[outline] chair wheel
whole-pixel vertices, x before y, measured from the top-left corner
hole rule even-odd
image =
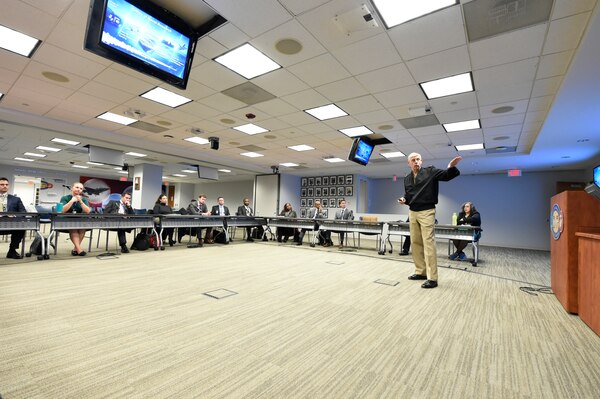
[[[387,252],[391,254],[393,253],[393,250],[391,249]]]

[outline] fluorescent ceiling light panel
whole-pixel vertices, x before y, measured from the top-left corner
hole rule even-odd
[[[96,118],[118,123],[124,125],[128,125],[138,121],[135,119],[108,112],[105,113],[100,115]]]
[[[468,145],[458,145],[455,147],[457,150],[458,151],[462,151],[475,150],[484,149],[484,145],[482,144],[472,144]]]
[[[26,156],[30,156],[34,157],[43,158],[47,156],[48,155],[35,153],[29,152],[25,152],[24,155]]]
[[[50,140],[53,142],[61,143],[63,144],[70,145],[74,146],[80,144],[80,142],[69,140],[58,138],[54,138]]]
[[[228,173],[232,172],[230,171],[232,170],[224,169],[218,169],[219,172]]]
[[[213,60],[248,79],[251,79],[255,77],[280,68],[282,67],[266,56],[251,45],[247,43]]]
[[[191,99],[185,97],[159,87],[157,87],[141,95],[141,97],[166,105],[170,107],[174,108],[192,101]]]
[[[338,107],[334,104],[330,104],[328,105],[322,106],[310,109],[303,111],[309,114],[320,120],[325,120],[349,115],[347,113]]]
[[[182,171],[182,172],[187,173],[198,173],[198,171],[197,170],[185,169],[183,170]]]
[[[85,163],[87,164],[95,166],[103,166],[106,164],[94,162],[89,161]]]
[[[395,151],[397,152],[392,152],[380,153],[380,155],[386,158],[391,158],[404,157],[405,155],[405,154],[399,151]]]
[[[187,177],[187,175],[177,174],[173,174],[173,176],[178,177]]]
[[[116,173],[124,174],[128,174],[128,172],[126,171],[121,171],[123,170],[119,171]]]
[[[88,166],[80,165],[72,165],[73,168],[87,169],[89,168]]]
[[[42,146],[37,146],[36,149],[44,151],[54,152],[58,152],[62,150],[57,148],[52,147]]]
[[[147,155],[145,154],[133,152],[128,152],[124,154],[127,155],[135,157],[146,157]]]
[[[408,1],[390,0],[373,0],[373,3],[388,29],[392,27],[433,12],[438,10],[459,3],[455,0],[412,0]]]
[[[22,55],[29,58],[40,42],[40,40],[34,38],[1,25],[0,26],[0,48]]]
[[[0,92],[0,99],[3,99],[1,98],[5,95],[4,94]]]
[[[122,169],[122,167],[115,167],[112,169],[121,171]]]
[[[422,83],[419,83],[428,100],[472,91],[474,90],[471,72],[470,72]]]
[[[200,137],[195,136],[187,138],[186,138],[183,140],[198,144],[202,145],[204,144],[208,144],[209,142],[209,140]]]
[[[451,123],[443,124],[444,129],[448,132],[453,132],[466,130],[477,129],[481,127],[480,125],[480,121],[477,119],[473,120]]]
[[[324,158],[323,160],[328,162],[333,163],[345,162],[345,160],[340,158],[334,157],[330,158]]]
[[[299,166],[299,164],[288,162],[286,163],[280,163],[279,165],[287,167],[295,167]]]
[[[312,147],[307,145],[301,144],[303,145],[288,146],[289,149],[301,152],[302,151],[314,150],[315,148]]]
[[[249,135],[259,134],[262,133],[270,131],[261,127],[250,123],[250,124],[243,125],[232,128],[239,131],[240,131]]]
[[[14,160],[23,161],[29,162],[33,162],[35,160],[26,158],[19,157],[15,157]]]
[[[368,135],[373,133],[371,130],[364,126],[359,126],[351,128],[343,129],[338,130],[349,137],[354,137]]]
[[[244,152],[246,153],[241,153],[240,155],[252,158],[261,157],[265,155],[254,152]]]

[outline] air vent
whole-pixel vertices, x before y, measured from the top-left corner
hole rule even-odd
[[[244,103],[248,105],[251,105],[277,98],[274,95],[268,92],[256,85],[250,82],[247,82],[223,91],[221,93]]]
[[[65,152],[76,154],[87,154],[89,153],[89,149],[84,147],[77,147],[69,146],[64,149]]]
[[[239,149],[251,152],[257,152],[266,150],[267,149],[254,145],[245,145],[247,146],[242,146],[238,147]]]
[[[416,117],[407,118],[398,120],[399,123],[406,129],[411,129],[439,125],[440,123],[436,116],[433,114],[427,115]]]
[[[516,146],[497,146],[499,147],[487,148],[486,149],[486,154],[500,154],[507,153],[516,152]]]
[[[155,125],[145,122],[141,121],[137,121],[127,126],[147,131],[153,133],[161,133],[166,131],[170,129]]]
[[[53,164],[57,164],[61,162],[59,161],[47,159],[36,159],[36,162],[43,163]]]

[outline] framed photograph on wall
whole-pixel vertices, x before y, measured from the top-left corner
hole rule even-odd
[[[324,186],[328,186],[329,184],[329,178],[330,177],[326,176],[322,178],[322,183]]]
[[[316,177],[315,180],[315,185],[317,186],[321,186],[321,177]]]
[[[345,176],[341,175],[340,175],[338,176],[337,177],[337,183],[338,187],[339,185],[343,185],[345,182]]]
[[[329,201],[329,207],[332,208],[337,208],[338,205],[337,204],[335,198],[330,198]]]
[[[345,189],[345,196],[353,196],[353,187],[351,186],[346,186]]]
[[[315,190],[315,196],[317,197],[321,197],[321,187],[316,187]]]
[[[345,194],[344,188],[343,186],[339,186],[338,188],[337,186],[337,196],[339,197],[343,197]]]
[[[329,190],[329,195],[332,196],[336,195],[336,188],[335,186],[331,186]],[[330,184],[334,184],[336,183],[332,183]]]
[[[314,196],[313,189],[314,191],[313,187],[308,187],[307,191],[307,195],[308,197],[312,197]]]
[[[314,177],[309,177],[308,180],[308,186],[313,186],[315,185],[314,183],[314,179],[315,181]]]
[[[306,216],[306,208],[301,208],[300,212],[300,216],[301,218],[305,218]]]
[[[328,207],[328,203],[327,199],[323,199],[321,200],[322,208],[326,208]]]
[[[306,177],[302,177],[304,178],[301,178],[301,185],[302,187],[306,187],[308,182],[308,179]]]
[[[323,217],[325,218],[328,218],[328,209],[324,209],[322,213],[323,213]]]
[[[309,207],[313,207],[313,198],[308,198],[307,201],[307,206]]]
[[[336,176],[330,176],[329,180],[329,184],[332,185],[336,185],[337,183],[337,181]]]
[[[306,197],[307,195],[307,190],[306,188],[302,188],[301,191],[301,197]]]
[[[345,184],[348,185],[353,185],[353,175],[346,175],[345,180]]]
[[[323,187],[322,190],[322,195],[325,196],[329,196],[329,188],[327,187]]]
[[[302,198],[300,204],[301,207],[306,207],[307,205],[307,203],[306,198]]]

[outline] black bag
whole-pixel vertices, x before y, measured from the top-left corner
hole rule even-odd
[[[29,251],[26,255],[28,258],[32,255],[42,255],[42,239],[38,236],[36,236],[30,245],[30,247]],[[44,244],[46,245],[46,249],[48,243],[47,238],[44,238]]]
[[[134,250],[144,251],[150,248],[150,237],[148,234],[142,233],[138,233],[135,238],[131,246],[131,249]]]
[[[217,233],[216,234],[214,237],[214,239],[215,243],[226,244],[228,243],[226,239],[226,235],[224,231],[219,231],[217,232],[213,231],[213,234]]]

